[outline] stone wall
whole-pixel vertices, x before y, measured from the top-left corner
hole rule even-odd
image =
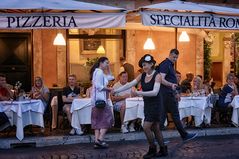
[[[53,87],[53,84],[57,84],[59,86],[65,86],[66,82],[66,47],[64,46],[54,46],[53,43],[55,37],[57,33],[57,30],[52,30],[45,29],[41,30],[34,30],[33,33],[33,71],[34,77],[37,76],[42,76],[44,79],[45,84],[49,87]],[[60,31],[64,33],[63,36],[65,32],[66,31],[62,30]]]
[[[159,63],[169,56],[169,51],[173,48],[175,48],[175,33],[173,32],[151,31],[151,34],[147,31],[137,30],[127,30],[127,58],[128,62],[133,64],[135,67],[135,71],[139,70],[138,63],[139,60],[144,54],[149,53],[154,56],[155,60]],[[198,36],[193,34],[189,34],[190,38],[190,42],[183,43],[179,42],[178,43],[178,50],[180,51],[180,55],[177,64],[177,70],[181,72],[182,74],[182,79],[184,79],[187,72],[191,72],[195,74],[203,74],[203,64],[202,62],[195,65],[197,56],[200,56],[202,59],[203,50],[196,47],[199,42],[203,41],[201,40],[203,39]],[[156,49],[151,51],[147,51],[143,49],[143,46],[146,40],[150,34],[156,47]],[[178,38],[180,34],[181,33],[178,33]]]

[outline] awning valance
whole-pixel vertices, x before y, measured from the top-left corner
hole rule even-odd
[[[143,25],[148,26],[159,26],[168,27],[189,28],[199,28],[220,29],[239,29],[239,16],[226,16],[214,14],[210,14],[202,13],[201,14],[197,13],[188,13],[168,12],[161,12],[147,11],[143,11],[145,12],[141,12],[142,20]]]
[[[0,14],[0,28],[3,29],[33,29],[60,28],[64,29],[69,28],[107,28],[124,27],[125,23],[125,13],[89,13],[91,14],[83,13],[47,13],[43,14],[39,13],[19,14],[15,14],[11,13],[13,14]]]
[[[2,0],[0,6],[0,29],[21,29],[58,28],[107,28],[124,27],[126,22],[126,10],[122,8],[113,7],[109,6],[90,3],[81,2],[73,0],[9,0]]]
[[[199,28],[222,29],[239,29],[239,9],[221,6],[205,4],[196,3],[179,1],[180,0],[176,0],[167,2],[150,5],[139,8],[140,13],[142,17],[142,24],[148,26],[154,26],[175,27],[179,28],[181,27],[186,28],[184,27],[191,28]]]

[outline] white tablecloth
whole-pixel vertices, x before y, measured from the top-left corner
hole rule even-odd
[[[23,101],[1,101],[0,104],[0,112],[5,112],[8,117],[11,124],[11,125],[15,125],[17,129],[16,132],[16,137],[21,141],[24,137],[24,127],[28,125],[37,125],[43,127],[44,127],[44,122],[43,118],[44,110],[44,106],[41,100],[27,100]]]
[[[191,116],[191,115],[195,117],[195,125],[198,126],[204,121],[209,124],[210,124],[211,120],[211,110],[212,104],[210,104],[210,102],[209,97],[181,97],[181,101],[179,103],[179,111],[180,119],[185,118],[183,117]],[[126,101],[126,109],[124,118],[124,122],[130,121],[138,118],[143,119],[144,119],[144,105],[143,98],[141,97],[135,97],[133,98],[127,98]],[[165,123],[166,125],[168,124],[166,123]]]
[[[143,120],[144,118],[144,105],[143,98],[141,97],[136,97],[132,98],[127,98],[126,101],[126,107],[124,119],[124,122],[126,122],[137,119],[138,118]]]
[[[238,95],[234,97],[232,102],[231,103],[232,108],[233,106],[233,111],[231,121],[232,121],[234,125],[238,127],[239,125],[239,116],[238,118],[239,110],[239,95]]]
[[[210,102],[210,96],[205,96],[207,97],[181,97],[181,100],[178,107],[179,111],[180,119],[181,119],[185,118],[183,117],[194,116],[195,122],[195,126],[199,126],[201,125],[203,121],[207,124],[210,124],[211,122],[211,109],[213,106]]]
[[[92,110],[91,99],[89,98],[81,98],[79,99],[74,99],[71,106],[72,120],[71,126],[74,128],[80,129],[82,127],[79,125],[84,124],[91,124],[91,108]],[[113,107],[111,100],[109,100],[109,104],[113,109],[112,105]]]

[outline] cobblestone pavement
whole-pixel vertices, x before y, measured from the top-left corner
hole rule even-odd
[[[38,159],[86,159],[90,158],[97,159],[102,159],[106,158],[115,159],[133,159],[142,158],[142,155],[145,154],[148,148],[145,139],[140,141],[132,141],[110,142],[110,148],[105,150],[94,150],[91,144],[85,144],[67,145],[57,146],[38,148],[20,148],[4,150],[0,150],[0,159]],[[169,156],[165,158],[180,159],[188,158],[199,159],[222,159],[226,158],[235,159],[239,158],[239,153],[238,149],[239,145],[239,135],[231,135],[227,136],[217,136],[203,137],[199,137],[192,141],[184,142],[179,138],[174,139],[170,139],[169,144],[168,142]]]

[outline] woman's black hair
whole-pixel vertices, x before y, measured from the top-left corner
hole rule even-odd
[[[95,71],[95,69],[99,67],[100,63],[102,63],[107,60],[109,59],[106,57],[100,57],[95,64],[91,67],[90,74],[90,80],[92,80],[94,71]]]
[[[148,63],[152,63],[154,65],[150,68],[154,69],[156,61],[154,60],[153,56],[150,55],[150,54],[146,54],[142,57],[141,58],[138,63],[139,67],[142,68],[143,68],[143,64],[144,62]],[[145,58],[148,57],[150,58],[149,61],[146,61]]]

